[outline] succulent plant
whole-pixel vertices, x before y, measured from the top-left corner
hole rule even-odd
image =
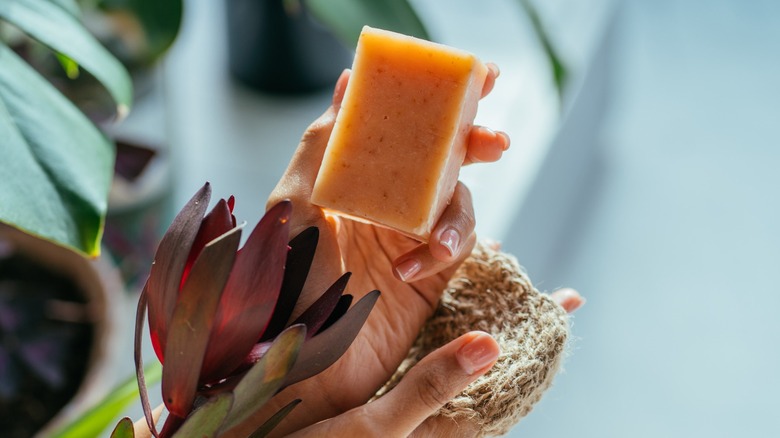
[[[319,235],[314,227],[305,230],[288,242],[291,202],[284,201],[272,207],[253,230],[242,248],[238,249],[243,225],[237,225],[233,214],[234,198],[220,199],[207,215],[211,189],[208,183],[197,192],[176,217],[159,244],[149,277],[139,300],[136,328],[136,367],[147,423],[156,437],[188,436],[189,430],[205,436],[217,436],[237,425],[261,408],[271,397],[283,388],[321,372],[337,360],[352,343],[378,298],[379,291],[370,292],[350,309],[352,297],[344,293],[350,273],[344,274],[294,321],[290,320],[312,263]],[[145,390],[140,349],[144,321],[147,307],[152,344],[162,366],[162,399],[169,413],[161,432],[157,433]],[[298,402],[293,402],[271,418],[254,436],[262,436],[283,418]],[[126,427],[117,427],[114,436],[125,436]]]

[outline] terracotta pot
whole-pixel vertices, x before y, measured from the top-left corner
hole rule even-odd
[[[83,292],[87,301],[87,312],[94,327],[94,332],[87,369],[82,382],[77,391],[71,399],[46,425],[36,436],[45,436],[75,417],[93,405],[109,391],[122,376],[117,376],[115,368],[120,356],[121,349],[128,343],[121,339],[133,312],[122,315],[121,306],[124,300],[124,289],[118,273],[111,264],[101,258],[90,260],[67,249],[24,233],[0,223],[0,246],[3,252],[13,251],[21,255],[25,255],[45,268],[68,278]]]

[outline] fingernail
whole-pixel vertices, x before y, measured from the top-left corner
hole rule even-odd
[[[500,75],[500,71],[499,67],[495,64],[491,62],[487,64],[488,69],[492,70],[496,77],[497,77]]]
[[[511,142],[510,138],[508,134],[502,131],[498,131],[497,134],[503,138],[504,138],[505,142],[502,146],[503,151],[505,151],[509,149]]]
[[[439,241],[441,245],[445,247],[448,251],[450,255],[454,257],[459,251],[460,239],[460,234],[454,229],[450,228],[441,233]]]
[[[565,288],[554,291],[551,295],[554,301],[561,305],[567,313],[572,313],[584,305],[586,300],[575,290],[570,288]]]
[[[394,268],[396,272],[402,281],[409,281],[420,271],[421,267],[421,262],[416,259],[410,259],[401,263]]]
[[[468,375],[472,375],[478,371],[483,369],[497,360],[500,353],[497,343],[486,333],[480,333],[457,351],[456,358],[460,366]]]

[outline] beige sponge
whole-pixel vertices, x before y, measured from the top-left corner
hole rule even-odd
[[[481,330],[492,334],[500,345],[502,353],[494,367],[441,409],[436,415],[452,418],[456,421],[465,420],[477,426],[481,436],[494,436],[504,434],[527,414],[550,386],[561,364],[569,332],[569,323],[567,313],[547,295],[536,290],[513,256],[491,249],[488,245],[478,244],[471,256],[461,266],[451,280],[434,315],[424,326],[409,355],[386,386],[379,391],[378,397],[392,389],[408,370],[428,353],[471,330]]]

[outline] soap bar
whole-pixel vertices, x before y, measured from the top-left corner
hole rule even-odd
[[[392,228],[424,242],[428,241],[432,228],[451,199],[466,152],[468,138],[487,73],[487,67],[471,53],[393,32],[366,27],[361,32],[349,82],[313,188],[311,202],[338,214]]]

